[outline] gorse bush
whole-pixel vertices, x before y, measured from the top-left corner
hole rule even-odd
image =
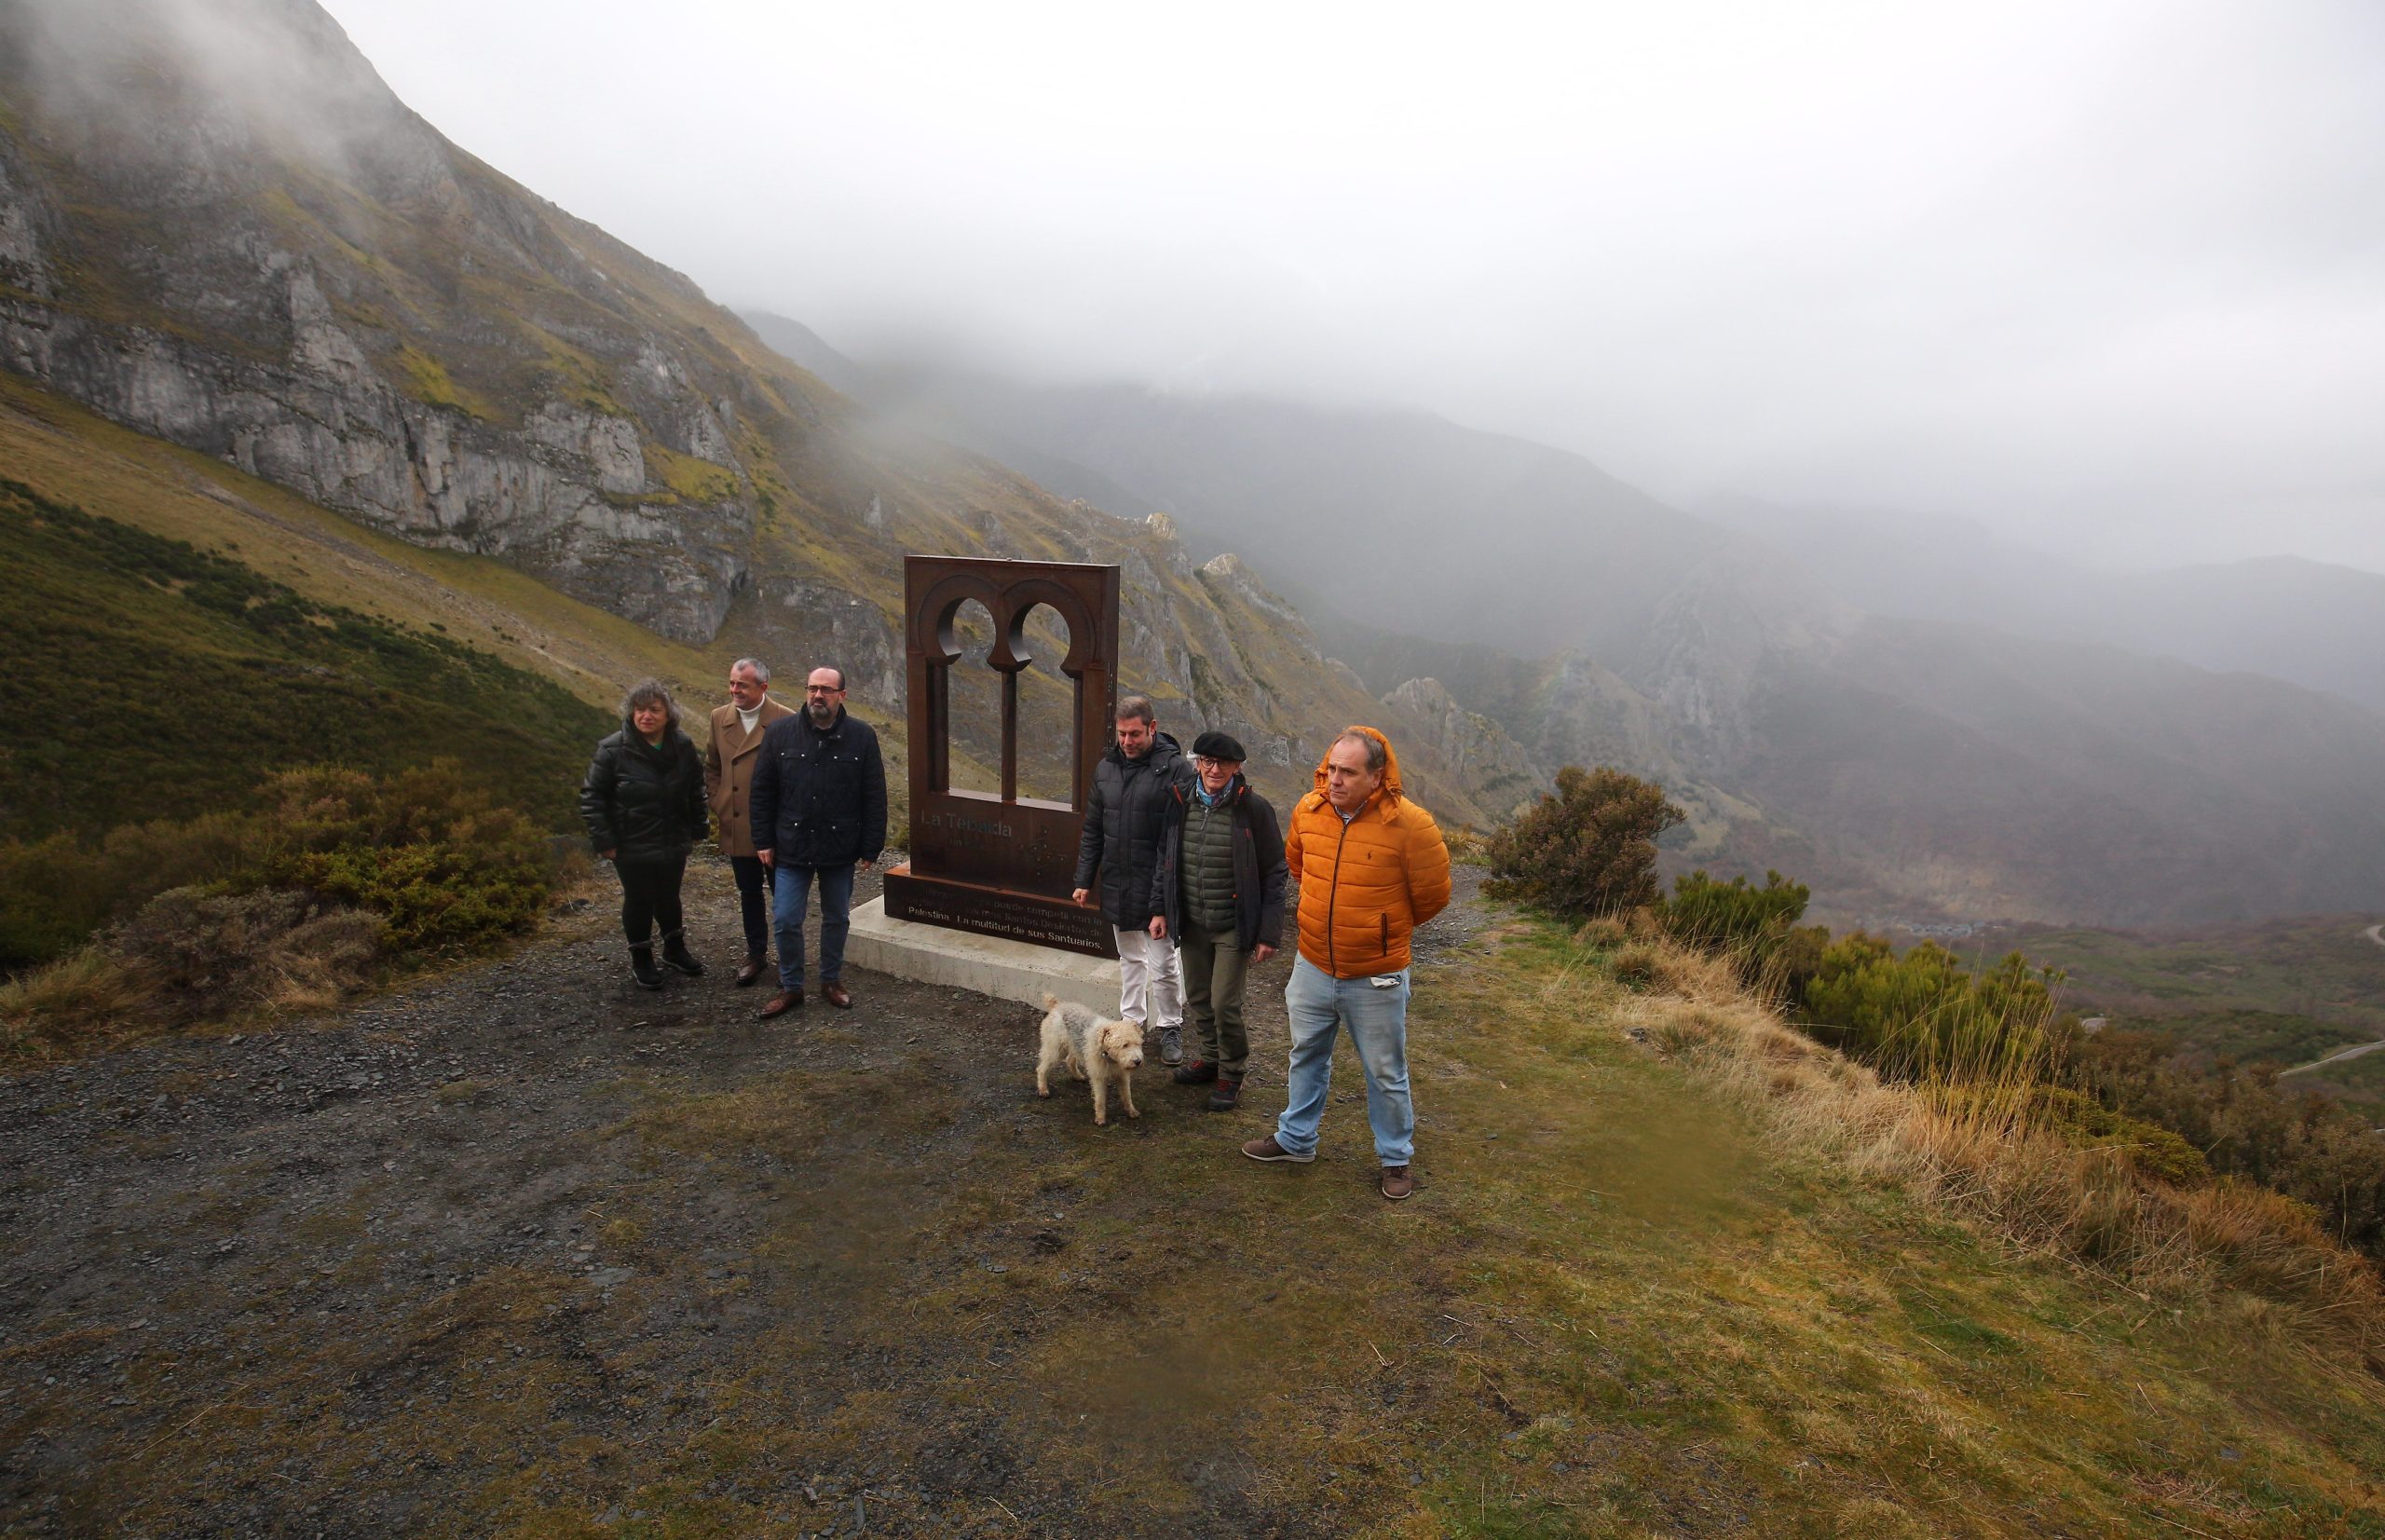
[[[221,811],[119,827],[96,839],[61,834],[30,844],[0,843],[0,969],[13,969],[63,956],[114,917],[128,913],[157,893],[181,886],[217,880],[254,860],[266,836],[256,816]]]
[[[2013,952],[1994,967],[1974,976],[1949,950],[1926,941],[1900,957],[1887,941],[1858,931],[1827,946],[1802,993],[1802,1019],[1827,1031],[1842,1049],[1898,1079],[2010,1082],[2044,1062],[2056,1013],[2053,991],[2062,979],[2058,972],[2034,970],[2023,954]]]
[[[1724,882],[1701,869],[1676,878],[1673,894],[1657,899],[1645,912],[1664,934],[1689,947],[1727,958],[1738,970],[1742,980],[1768,998],[1788,1002],[1801,1001],[1832,939],[1826,926],[1798,926],[1811,895],[1807,887],[1769,870],[1761,888],[1740,876]]]
[[[1789,942],[1809,901],[1809,889],[1769,870],[1763,887],[1755,887],[1743,876],[1724,882],[1701,869],[1676,878],[1673,894],[1658,899],[1652,908],[1658,922],[1674,939],[1733,958],[1751,983],[1765,975]]]
[[[381,777],[324,766],[287,771],[264,784],[259,811],[116,830],[94,849],[55,839],[12,851],[0,866],[0,910],[55,909],[47,936],[70,938],[114,915],[91,944],[0,990],[0,1028],[20,1052],[49,1052],[246,1010],[325,1006],[395,963],[470,953],[527,927],[545,907],[553,879],[548,838],[519,812],[497,805],[451,761]],[[43,942],[46,934],[29,923],[10,935]]]
[[[391,945],[401,950],[470,947],[528,923],[544,903],[552,883],[547,839],[525,816],[497,804],[451,760],[381,776],[324,765],[286,771],[264,783],[254,812],[213,812],[188,820],[160,820],[113,830],[96,842],[61,835],[31,845],[0,845],[0,967],[20,967],[59,957],[161,893],[188,886],[246,893],[272,887],[309,892],[387,916]]]
[[[1606,766],[1588,771],[1571,765],[1558,772],[1556,789],[1486,842],[1492,876],[1484,890],[1493,897],[1515,899],[1558,916],[1576,920],[1648,905],[1657,897],[1656,839],[1686,816],[1656,785]]]

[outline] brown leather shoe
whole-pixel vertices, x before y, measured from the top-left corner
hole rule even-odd
[[[1240,1148],[1245,1155],[1257,1161],[1271,1162],[1310,1163],[1315,1159],[1314,1152],[1304,1154],[1294,1153],[1284,1149],[1272,1134],[1261,1138],[1245,1142]]]
[[[1385,1165],[1382,1168],[1381,1192],[1386,1199],[1397,1201],[1405,1199],[1411,1195],[1415,1188],[1415,1183],[1409,1165]]]
[[[822,994],[830,1005],[841,1009],[851,1009],[852,1005],[852,996],[840,981],[825,981],[822,987]]]
[[[750,987],[756,983],[767,967],[769,960],[760,958],[750,958],[735,973],[733,981],[734,987],[741,988]]]
[[[757,1014],[759,1019],[769,1020],[803,1005],[805,997],[801,989],[781,991],[770,998]]]

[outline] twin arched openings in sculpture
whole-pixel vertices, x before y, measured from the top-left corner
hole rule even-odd
[[[888,873],[886,904],[889,916],[1105,956],[1114,955],[1108,927],[1097,911],[1070,902],[1081,821],[1095,764],[1107,747],[1116,696],[1120,581],[1118,566],[912,555],[906,558],[906,666],[911,861]],[[1019,797],[1019,683],[1030,661],[1028,617],[1039,606],[1049,606],[1066,627],[1070,644],[1058,670],[1074,686],[1067,804]],[[954,618],[971,599],[985,606],[994,633],[987,661],[1001,675],[999,792],[991,796],[951,785],[953,669],[964,657]]]

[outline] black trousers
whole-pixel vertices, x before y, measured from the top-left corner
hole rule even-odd
[[[628,941],[634,947],[648,946],[653,929],[658,924],[666,942],[679,935],[683,923],[681,890],[688,852],[683,850],[665,855],[618,857],[614,864],[623,890],[622,921]]]
[[[748,959],[759,961],[769,956],[770,927],[770,893],[772,880],[769,869],[756,857],[732,856],[730,860],[739,893]]]

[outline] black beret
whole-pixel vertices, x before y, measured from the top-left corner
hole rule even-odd
[[[1194,756],[1225,762],[1241,763],[1247,757],[1240,743],[1231,735],[1218,730],[1204,731],[1197,737],[1192,747]]]

